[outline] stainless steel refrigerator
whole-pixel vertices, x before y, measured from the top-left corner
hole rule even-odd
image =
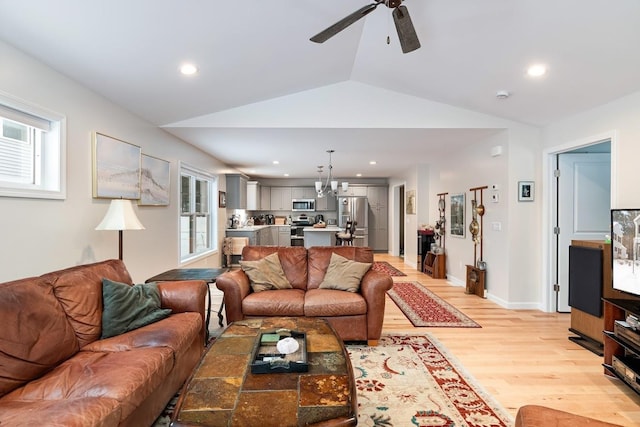
[[[368,235],[368,201],[366,197],[338,197],[338,225],[341,229],[346,227],[346,222],[350,220],[357,222],[354,241],[354,246],[369,246]]]

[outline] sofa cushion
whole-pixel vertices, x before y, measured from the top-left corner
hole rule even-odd
[[[108,260],[91,264],[80,265],[57,271],[51,272],[41,276],[44,281],[52,286],[55,294],[67,315],[68,319],[75,331],[81,348],[87,344],[100,338],[102,329],[102,278],[106,277],[112,280],[123,283],[132,284],[131,278],[122,260]]]
[[[341,246],[324,246],[320,247],[312,247],[308,249],[308,282],[307,289],[317,289],[324,279],[333,254],[337,254],[350,260],[363,263],[373,263],[373,252],[371,248],[367,247]]]
[[[103,278],[103,287],[102,338],[112,337],[138,328],[165,318],[171,314],[171,310],[160,308],[160,297],[156,283],[147,283],[132,286]]]
[[[0,409],[0,425],[15,426],[79,427],[90,426],[116,426],[120,424],[121,416],[120,404],[116,399],[101,397],[87,397],[87,398],[44,400],[35,401],[29,400],[2,401]]]
[[[3,401],[78,399],[93,397],[113,398],[121,404],[121,419],[128,417],[156,388],[160,387],[169,375],[174,365],[174,352],[168,347],[154,348],[150,347],[118,352],[101,352],[81,351],[42,377],[32,381],[6,396]]]
[[[267,246],[245,246],[242,251],[242,260],[249,261],[253,261],[261,259],[273,253],[277,253],[284,273],[293,288],[307,290],[307,249],[300,246],[289,247]]]
[[[242,300],[242,311],[245,316],[304,316],[304,307],[305,291],[298,289],[283,289],[281,290],[272,290],[256,293],[252,293]]]
[[[274,289],[289,289],[293,287],[286,277],[281,265],[278,254],[279,253],[275,252],[259,260],[251,261],[243,260],[239,261],[242,269],[250,279],[250,284],[254,292],[259,292]]]
[[[350,260],[333,252],[323,281],[320,283],[319,288],[324,289],[333,289],[351,292],[358,292],[362,278],[370,268],[372,264],[359,262]]]
[[[65,312],[55,296],[52,288],[39,278],[29,278],[0,284],[0,321],[2,325],[0,329],[0,396],[1,396],[42,375],[77,352],[80,347],[72,326],[67,319]]]
[[[179,353],[188,349],[192,341],[198,337],[202,324],[202,320],[199,313],[189,312],[173,314],[167,318],[121,335],[116,336],[96,341],[84,347],[83,351],[109,352],[126,351],[137,348],[150,347],[168,347]]]
[[[322,317],[345,316],[361,315],[367,313],[367,305],[365,300],[361,294],[341,291],[342,290],[324,289],[311,289],[305,294],[304,311],[304,315],[310,317]]]

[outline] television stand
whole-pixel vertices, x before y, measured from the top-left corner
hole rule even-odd
[[[570,332],[577,336],[571,336],[567,339],[577,344],[590,351],[598,356],[602,357],[604,354],[604,344],[578,331],[573,328],[569,328]]]
[[[610,377],[618,378],[640,395],[640,366],[637,362],[640,355],[640,331],[633,330],[625,321],[629,313],[640,318],[640,301],[632,299],[603,298],[604,306],[604,374]]]

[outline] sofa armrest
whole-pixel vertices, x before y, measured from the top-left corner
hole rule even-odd
[[[242,308],[242,301],[251,291],[250,282],[248,277],[244,271],[239,269],[226,272],[219,276],[216,280],[216,287],[224,293],[224,300],[226,315],[226,319],[228,323],[244,319]]]
[[[367,303],[367,327],[369,340],[377,340],[381,336],[382,326],[384,316],[386,292],[391,289],[393,285],[393,281],[390,275],[377,271],[369,270],[362,279],[361,283],[360,292]]]
[[[173,313],[192,312],[199,313],[202,319],[202,327],[201,334],[203,343],[205,342],[206,332],[206,313],[207,283],[202,280],[188,280],[184,281],[176,281],[158,282],[158,289],[160,293],[161,301],[161,307],[171,309]]]

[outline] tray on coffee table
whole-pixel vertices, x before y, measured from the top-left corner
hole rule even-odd
[[[285,329],[279,329],[273,332],[260,333],[260,339],[256,343],[251,362],[251,372],[255,374],[260,373],[301,372],[308,372],[308,364],[306,344],[306,335],[304,332],[292,331]],[[297,348],[294,352],[285,354],[278,350],[278,344],[288,340],[290,340],[297,344]],[[291,342],[285,344],[291,344]]]

